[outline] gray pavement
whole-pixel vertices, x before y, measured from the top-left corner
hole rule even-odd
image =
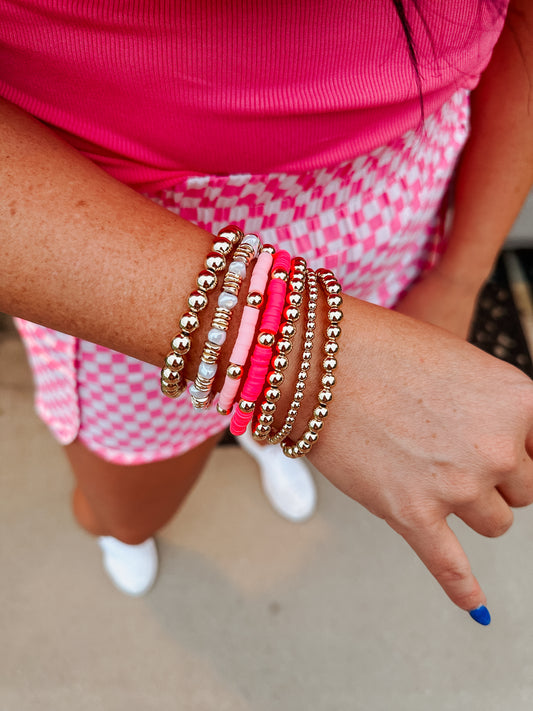
[[[320,510],[306,525],[292,525],[277,517],[261,494],[255,463],[238,448],[218,449],[181,513],[160,535],[161,573],[153,592],[141,599],[128,599],[111,587],[102,570],[96,544],[73,523],[69,508],[71,480],[63,454],[33,412],[30,376],[19,340],[12,334],[0,333],[0,711],[142,711],[175,709],[187,711],[350,711],[354,709],[412,711],[530,711],[533,706],[533,621],[530,609],[533,585],[533,511],[518,511],[513,529],[498,540],[484,540],[459,523],[454,524],[487,593],[494,623],[483,629],[451,604],[401,539],[317,474]]]

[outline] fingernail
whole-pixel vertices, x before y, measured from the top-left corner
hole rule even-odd
[[[470,616],[478,623],[484,626],[489,625],[491,621],[491,616],[489,611],[486,606],[480,604],[480,606],[470,611],[469,612]]]

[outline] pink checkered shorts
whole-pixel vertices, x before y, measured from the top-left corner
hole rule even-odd
[[[459,90],[441,109],[426,120],[423,131],[410,133],[349,163],[300,174],[243,175],[191,177],[173,188],[148,195],[155,202],[213,233],[232,222],[245,231],[258,232],[265,241],[304,257],[312,268],[327,267],[335,271],[346,293],[389,308],[422,270],[429,268],[442,248],[443,236],[441,208],[457,158],[468,134],[468,92]],[[36,410],[60,443],[67,444],[77,437],[101,458],[120,464],[138,464],[178,456],[226,427],[228,421],[214,410],[194,412],[186,394],[176,401],[165,398],[159,390],[159,369],[99,346],[25,321],[16,321],[27,350],[36,385]]]

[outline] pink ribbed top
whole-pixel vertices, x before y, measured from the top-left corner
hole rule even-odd
[[[0,94],[58,129],[75,146],[117,178],[140,189],[163,188],[191,174],[302,172],[352,159],[417,126],[420,118],[418,92],[403,33],[391,0],[180,0],[23,0],[0,0]],[[473,88],[487,63],[503,22],[483,0],[451,0],[421,3],[432,42],[410,0],[404,0],[419,58],[426,114],[437,110],[459,87]]]

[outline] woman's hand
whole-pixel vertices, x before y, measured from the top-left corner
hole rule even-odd
[[[467,339],[479,291],[479,286],[452,278],[436,267],[415,283],[396,305],[395,310],[401,313],[446,329],[460,338]]]
[[[523,506],[533,501],[533,383],[519,371],[442,330],[345,296],[343,330],[338,365],[338,379],[327,424],[309,458],[333,484],[384,520],[408,542],[453,601],[467,611],[485,603],[485,597],[470,568],[469,561],[446,520],[452,512],[483,536],[499,536],[508,529],[514,519],[510,506]]]

